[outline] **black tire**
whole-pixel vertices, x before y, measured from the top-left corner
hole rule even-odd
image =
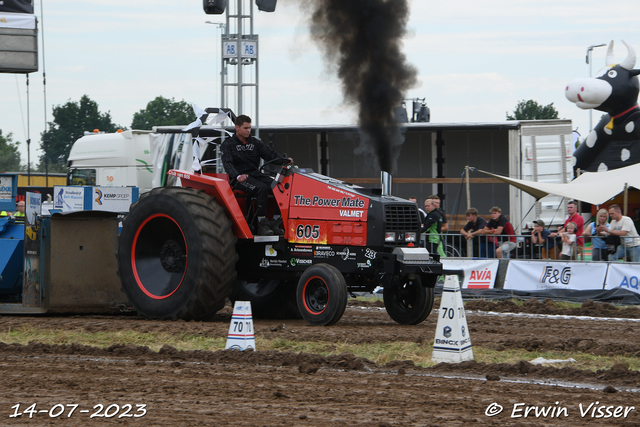
[[[297,288],[297,302],[300,313],[305,320],[312,325],[317,326],[329,326],[335,324],[342,316],[346,308],[347,300],[347,289],[345,279],[338,269],[328,264],[316,264],[306,269],[299,280]]]
[[[238,258],[235,249],[236,239],[232,232],[231,225],[223,210],[214,199],[203,191],[177,187],[155,188],[140,197],[139,201],[133,204],[123,223],[123,227],[118,240],[118,271],[125,293],[139,314],[151,319],[169,319],[202,320],[210,317],[223,307],[236,279],[235,265]]]
[[[390,286],[384,288],[383,293],[383,298],[386,310],[390,317],[396,322],[400,324],[414,325],[420,323],[426,319],[432,310],[435,296],[434,287],[427,287],[423,286],[420,278],[411,279],[404,277],[394,283]],[[437,275],[432,277],[437,279]]]
[[[281,281],[276,279],[270,280],[263,279],[258,282],[250,282],[238,280],[229,298],[233,304],[236,301],[251,301],[252,314],[254,318],[269,319],[297,319],[301,318],[296,301],[296,282]]]

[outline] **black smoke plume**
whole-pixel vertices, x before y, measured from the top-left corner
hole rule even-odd
[[[393,173],[403,138],[394,118],[394,108],[402,104],[405,92],[417,83],[417,70],[406,61],[406,57],[401,51],[401,42],[406,32],[406,23],[409,17],[408,0],[305,0],[305,5],[311,12],[311,33],[313,38],[321,47],[328,59],[336,64],[338,75],[342,83],[344,99],[348,103],[356,105],[358,109],[358,123],[364,135],[364,140],[371,144],[375,151],[381,170]]]

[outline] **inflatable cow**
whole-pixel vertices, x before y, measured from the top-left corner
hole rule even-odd
[[[614,42],[612,40],[608,47],[605,67],[599,71],[597,77],[575,79],[567,85],[565,94],[568,99],[582,109],[595,109],[606,113],[575,152],[573,160],[575,169],[592,172],[609,170],[640,163],[640,109],[638,105],[639,84],[638,77],[640,69],[634,69],[636,58],[635,50],[623,41],[628,51],[626,59],[618,64],[614,62],[613,55]]]

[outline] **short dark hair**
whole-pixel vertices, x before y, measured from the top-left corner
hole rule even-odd
[[[617,204],[612,204],[610,207],[609,205],[609,209],[613,209],[617,211],[618,212],[622,212],[622,211],[621,207]]]
[[[436,195],[431,195],[427,197],[427,199],[440,200],[440,198]]]
[[[235,125],[239,127],[243,125],[245,123],[251,123],[251,119],[249,116],[245,115],[240,115],[238,116],[237,116],[235,121]]]
[[[472,207],[468,209],[467,210],[465,214],[466,215],[478,215],[478,210],[475,208]]]
[[[578,203],[578,202],[574,200],[570,200],[567,204],[573,204],[577,209]]]

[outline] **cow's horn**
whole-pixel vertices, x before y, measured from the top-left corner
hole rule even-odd
[[[606,65],[609,66],[614,65],[615,63],[614,55],[613,51],[614,45],[614,41],[612,40],[609,45],[607,50],[606,59]]]
[[[626,69],[627,70],[631,70],[634,68],[636,61],[636,54],[634,49],[623,40],[621,41],[624,43],[628,50],[628,54],[624,61],[620,64],[622,68]]]

